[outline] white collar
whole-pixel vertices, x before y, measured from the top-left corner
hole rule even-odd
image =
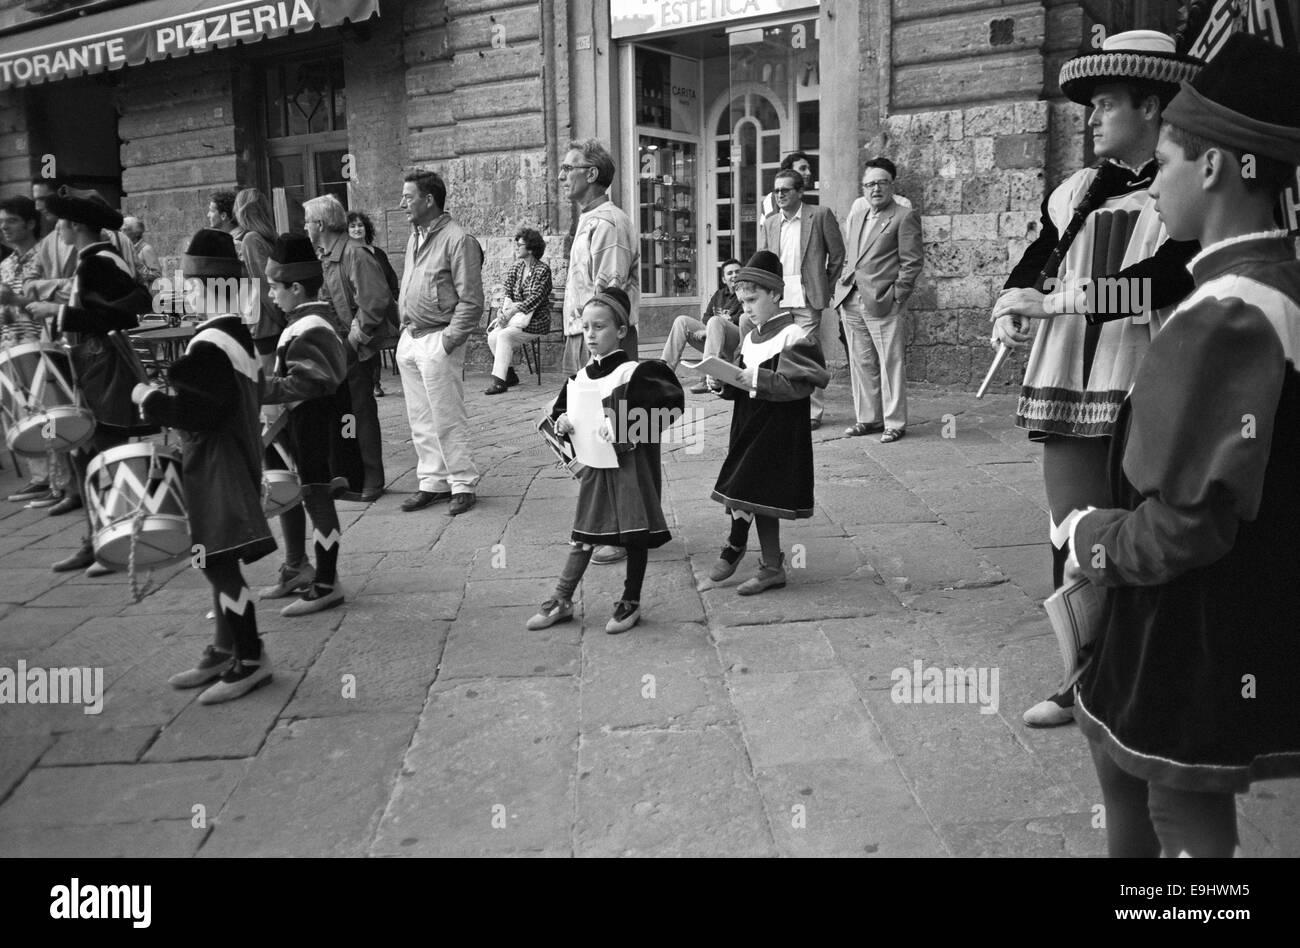
[[[1204,248],[1186,263],[1186,269],[1190,272],[1205,257],[1226,247],[1241,243],[1259,240],[1270,240],[1286,238],[1289,232],[1281,229],[1270,230],[1237,235],[1220,240]]]
[[[792,224],[800,221],[804,205],[801,200],[798,211],[791,217],[787,218],[785,215],[784,211],[778,208],[778,214],[780,215],[782,223],[788,223]]]

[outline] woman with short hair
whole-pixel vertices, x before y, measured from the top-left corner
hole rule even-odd
[[[526,342],[529,335],[540,335],[550,329],[550,296],[552,289],[552,276],[549,266],[541,260],[546,244],[540,233],[532,228],[522,228],[515,234],[516,262],[505,277],[505,301],[489,328],[488,345],[494,356],[492,385],[484,393],[490,395],[500,394],[520,381],[510,364],[516,347]]]

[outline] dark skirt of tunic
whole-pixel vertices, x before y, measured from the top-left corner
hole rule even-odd
[[[729,509],[748,511],[761,515],[786,519],[810,518],[813,514],[813,458],[809,398],[779,402],[741,396],[735,399],[730,434],[730,447],[711,496]],[[779,356],[766,364],[770,369]]]

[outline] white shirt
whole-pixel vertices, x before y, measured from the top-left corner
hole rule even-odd
[[[784,285],[784,294],[780,303],[781,308],[802,308],[807,305],[802,283],[801,228],[803,203],[792,218],[788,218],[781,212],[779,239],[779,255],[782,265]]]

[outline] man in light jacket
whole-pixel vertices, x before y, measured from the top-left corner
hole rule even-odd
[[[480,475],[472,457],[469,422],[464,400],[463,370],[466,340],[479,323],[484,309],[482,274],[483,253],[479,242],[445,212],[446,184],[432,171],[415,171],[405,177],[402,202],[413,229],[407,247],[399,300],[402,331],[396,352],[417,460],[418,491],[401,506],[405,512],[416,511],[442,501],[450,501],[449,513],[454,516],[470,510],[476,503],[475,487]]]

